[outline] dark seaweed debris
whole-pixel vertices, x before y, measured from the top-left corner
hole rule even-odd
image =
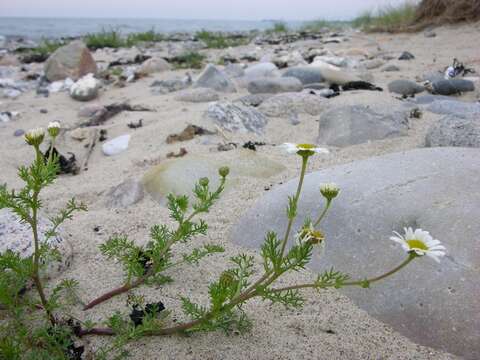
[[[68,174],[77,175],[79,172],[79,168],[76,162],[76,158],[74,153],[68,152],[70,156],[68,159],[64,156],[58,152],[58,151],[54,146],[53,151],[53,156],[57,156],[59,159],[59,169],[57,174]],[[50,154],[50,146],[49,149],[45,152],[44,157],[45,161],[48,161]]]
[[[141,111],[139,112],[148,111],[155,111],[147,107],[139,105],[131,105],[127,103],[114,103],[104,107],[101,111],[96,112],[89,120],[81,124],[81,127],[99,126],[106,122],[107,120],[124,111],[134,112]]]
[[[256,142],[248,141],[242,145],[243,148],[248,149],[254,151],[258,150],[257,149],[256,147],[258,146],[262,146],[267,145],[263,142]]]
[[[165,310],[165,306],[162,302],[158,302],[156,303],[152,303],[146,304],[145,308],[143,310],[138,304],[133,306],[132,311],[130,314],[130,318],[131,320],[134,324],[136,326],[143,324],[144,317],[148,315],[154,315],[158,314],[164,310]]]

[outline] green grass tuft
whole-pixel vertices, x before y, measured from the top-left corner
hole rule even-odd
[[[269,33],[285,33],[289,31],[288,27],[286,23],[282,21],[279,21],[274,23],[272,28],[267,30],[266,32]]]
[[[197,40],[201,40],[206,44],[208,48],[217,49],[221,49],[229,47],[233,47],[245,45],[250,41],[247,37],[242,37],[236,38],[228,37],[221,33],[212,32],[205,30],[197,32],[195,36]]]
[[[58,49],[59,48],[67,44],[67,42],[60,40],[52,40],[44,39],[39,45],[32,50],[33,53],[41,55],[48,56]]]
[[[308,21],[303,24],[300,30],[303,31],[320,32],[325,29],[334,30],[339,30],[345,27],[346,27],[347,23],[346,22],[336,21],[330,21],[322,19],[318,19],[316,20]]]
[[[129,34],[126,39],[126,42],[127,46],[133,46],[141,42],[159,42],[165,40],[165,38],[163,34],[154,32],[154,28],[150,30],[145,32],[133,33]]]
[[[410,1],[407,1],[402,4],[395,6],[389,5],[382,8],[375,12],[371,11],[366,11],[352,21],[352,25],[365,31],[380,31],[393,32],[400,31],[412,24],[415,18],[417,8],[416,4]]]
[[[126,42],[122,37],[120,31],[112,29],[110,30],[102,29],[102,31],[98,33],[87,34],[84,39],[87,47],[92,50],[104,48],[118,48],[126,46]]]
[[[197,52],[189,52],[182,55],[177,56],[169,61],[173,63],[176,69],[200,69],[203,67],[203,63],[205,59],[204,55]]]

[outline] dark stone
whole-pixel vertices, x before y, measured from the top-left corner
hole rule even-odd
[[[462,79],[452,79],[450,80],[442,80],[436,81],[431,84],[432,93],[442,95],[453,95],[460,94],[464,92],[470,92],[475,90],[475,86],[473,82],[468,80]]]
[[[400,56],[398,60],[410,60],[415,59],[415,56],[409,52],[408,51],[404,51]]]

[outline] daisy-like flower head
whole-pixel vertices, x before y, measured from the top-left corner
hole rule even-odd
[[[396,232],[393,233],[397,236],[390,237],[391,240],[399,243],[406,252],[410,253],[414,252],[417,256],[422,256],[427,255],[439,263],[441,257],[445,256],[445,248],[439,240],[433,239],[429,232],[418,229],[414,231],[411,227],[403,229],[405,233],[403,236]]]
[[[318,230],[316,230],[313,226],[311,222],[307,223],[303,227],[295,236],[296,243],[300,245],[305,243],[309,243],[312,245],[317,245],[322,244],[325,238],[324,234]]]
[[[49,134],[52,138],[55,138],[57,136],[58,136],[61,126],[59,122],[55,121],[56,122],[50,122],[48,125],[47,130]]]
[[[286,152],[292,154],[297,154],[303,157],[307,156],[306,157],[314,155],[316,153],[329,153],[329,150],[324,148],[317,147],[316,145],[310,144],[301,144],[289,143],[285,143],[282,145]]]
[[[27,144],[38,147],[43,141],[45,136],[45,130],[42,128],[36,128],[28,131],[25,135],[25,140]]]
[[[337,184],[333,183],[323,183],[325,184],[321,184],[320,189],[321,194],[329,201],[333,200],[339,193],[340,189]]]

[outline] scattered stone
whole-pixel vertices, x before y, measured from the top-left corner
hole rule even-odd
[[[226,144],[220,144],[217,146],[217,150],[220,152],[221,151],[229,151],[233,150],[237,148],[237,144],[235,143],[228,143]]]
[[[48,112],[48,110],[46,109],[42,109],[44,108],[40,109],[40,113],[43,114],[47,114]]]
[[[143,179],[145,189],[153,198],[161,203],[166,203],[166,197],[169,193],[192,196],[192,190],[199,178],[205,177],[209,178],[211,188],[216,188],[219,184],[219,180],[218,169],[223,166],[230,166],[230,171],[229,180],[227,183],[227,190],[232,187],[236,186],[247,178],[254,179],[267,179],[280,173],[285,170],[284,166],[249,150],[240,149],[230,154],[229,158],[222,159],[218,157],[191,155],[187,157],[165,161],[156,166],[146,173]]]
[[[383,68],[382,69],[383,72],[397,72],[401,70],[398,66],[391,64],[392,65],[388,65]]]
[[[98,95],[98,90],[100,86],[100,82],[94,78],[93,74],[88,74],[80,79],[74,84],[70,87],[70,96],[74,99],[78,101],[89,101],[95,99]]]
[[[103,153],[107,156],[113,156],[119,154],[128,149],[128,147],[131,136],[127,134],[128,135],[123,135],[115,138],[107,142],[102,145],[102,149]]]
[[[368,313],[419,344],[436,348],[470,359],[480,359],[479,327],[480,319],[480,269],[479,265],[480,201],[480,178],[478,174],[480,167],[480,150],[460,148],[434,148],[414,150],[372,158],[315,172],[306,176],[297,217],[293,229],[300,229],[304,219],[319,211],[322,201],[318,189],[320,183],[336,182],[342,190],[323,222],[321,229],[326,236],[325,254],[320,258],[314,257],[311,267],[314,274],[332,269],[346,273],[357,279],[371,277],[398,266],[407,256],[399,245],[387,240],[394,230],[402,233],[403,227],[421,228],[428,231],[447,247],[447,255],[439,265],[427,257],[419,259],[386,281],[374,283],[366,290],[359,287],[345,287],[340,290]],[[233,230],[232,241],[243,247],[260,247],[268,230],[283,234],[287,220],[285,213],[289,196],[295,192],[299,179],[295,179],[282,186],[276,187],[259,200],[240,220]]]
[[[15,119],[19,114],[19,112],[15,112],[5,111],[4,112],[0,112],[0,123],[6,123],[11,121]]]
[[[474,91],[475,89],[474,83],[471,81],[463,79],[453,79],[449,80],[442,80],[436,81],[430,84],[427,88],[431,93],[436,94],[449,96],[447,95],[456,95],[461,93],[466,92]]]
[[[323,113],[320,118],[318,144],[342,147],[365,143],[365,142],[379,140],[407,135],[407,131],[409,127],[408,113],[402,109],[393,109],[387,106],[383,107],[378,106],[374,108],[362,105],[352,105],[333,108]]]
[[[171,144],[177,142],[187,141],[192,139],[196,136],[205,135],[214,135],[215,133],[198,126],[194,125],[188,125],[181,133],[168,135],[166,142],[167,144]]]
[[[156,73],[158,73],[171,70],[171,66],[165,59],[158,57],[154,57],[156,58],[150,58],[143,62],[136,72],[141,75],[148,75]]]
[[[25,133],[26,132],[22,129],[19,129],[15,130],[15,131],[13,135],[16,137],[19,137],[24,135]]]
[[[96,74],[97,68],[95,61],[87,48],[82,41],[77,40],[57,49],[46,61],[44,69],[46,78],[50,81],[56,81],[68,78],[76,80],[90,73]]]
[[[410,60],[415,59],[415,56],[409,52],[408,51],[404,51],[400,56],[398,59],[399,60]]]
[[[437,36],[437,34],[433,31],[426,31],[424,34],[425,37],[428,38],[433,38]]]
[[[88,121],[81,124],[82,127],[94,126],[98,126],[103,124],[109,119],[123,111],[138,112],[148,112],[155,111],[145,106],[139,105],[131,105],[125,102],[123,103],[114,103],[110,105],[104,106],[103,109],[96,112],[94,114]]]
[[[218,101],[220,98],[218,94],[215,90],[208,88],[196,88],[192,89],[188,89],[180,91],[175,97],[175,100],[180,101],[196,103]]]
[[[301,81],[296,78],[292,77],[272,78],[264,77],[249,82],[247,87],[248,91],[252,94],[261,94],[266,93],[273,94],[287,92],[298,92],[303,90],[303,86]]]
[[[388,86],[389,91],[395,93],[399,94],[403,96],[412,96],[419,93],[423,92],[425,89],[424,87],[412,81],[401,79],[400,80],[396,80],[389,83]]]
[[[47,90],[50,93],[55,93],[65,91],[69,91],[74,84],[74,81],[70,78],[68,78],[64,80],[55,81],[48,85]]]
[[[131,179],[130,179],[110,189],[107,195],[106,206],[109,208],[126,208],[139,202],[144,198],[144,190],[143,185],[141,182]]]
[[[453,115],[449,115],[443,117],[430,128],[426,136],[426,147],[443,147],[447,146],[456,147],[480,147],[480,118],[474,116],[462,118]]]
[[[261,105],[265,100],[273,96],[271,95],[273,94],[250,94],[235,100],[235,102],[239,102],[244,105],[247,106],[257,107]]]
[[[235,86],[225,73],[221,71],[211,64],[209,64],[202,73],[197,80],[194,85],[195,87],[200,88],[208,88],[223,92],[229,93],[236,92]]]
[[[228,64],[224,69],[224,72],[229,76],[232,78],[237,78],[241,77],[245,75],[245,71],[243,67],[241,65],[230,63],[232,64]]]
[[[258,108],[264,115],[271,117],[288,117],[293,111],[299,114],[306,114],[316,116],[320,114],[325,108],[327,103],[326,99],[320,96],[308,93],[310,92],[303,91],[299,93],[285,93],[276,95],[264,101]]]
[[[191,85],[191,81],[188,79],[172,79],[168,80],[157,80],[153,82],[150,86],[152,87],[152,93],[157,94],[167,94],[173,92],[179,91],[187,88]]]
[[[384,65],[385,63],[386,62],[381,59],[377,58],[377,59],[368,60],[363,62],[362,64],[364,65],[366,69],[371,70],[376,69]]]
[[[473,115],[480,116],[480,103],[469,103],[460,101],[452,100],[434,100],[427,108],[428,111],[438,114],[447,115],[454,115],[458,117],[465,117]]]
[[[82,141],[90,137],[92,133],[91,129],[87,128],[77,128],[75,129],[70,131],[69,134],[71,138],[78,141]]]
[[[84,118],[89,118],[99,114],[99,113],[107,111],[105,107],[99,104],[89,104],[81,107],[78,113],[78,116]]]
[[[170,152],[166,154],[167,159],[174,158],[179,158],[184,156],[188,153],[186,149],[182,147],[179,151],[178,153]]]
[[[263,114],[254,108],[241,105],[238,105],[227,102],[218,102],[210,104],[204,115],[204,117],[212,121],[221,127],[229,131],[252,132],[259,135],[263,134],[264,128],[267,124],[267,120]]]
[[[250,66],[246,69],[245,70],[245,77],[251,79],[261,78],[266,77],[277,77],[279,73],[276,65],[272,63],[268,62],[264,62],[254,65]]]
[[[22,258],[26,258],[33,255],[34,249],[32,230],[27,224],[21,223],[17,215],[7,208],[0,209],[0,253],[4,253],[8,250],[19,253]],[[55,278],[67,269],[70,265],[73,258],[73,252],[72,245],[59,234],[46,240],[45,236],[45,232],[51,229],[53,226],[47,219],[40,216],[38,220],[39,234],[39,240],[41,244],[46,241],[50,246],[57,249],[61,255],[58,259],[52,259],[43,275],[49,278]]]
[[[143,119],[140,119],[136,122],[131,122],[127,124],[127,127],[131,129],[137,129],[143,127]]]

